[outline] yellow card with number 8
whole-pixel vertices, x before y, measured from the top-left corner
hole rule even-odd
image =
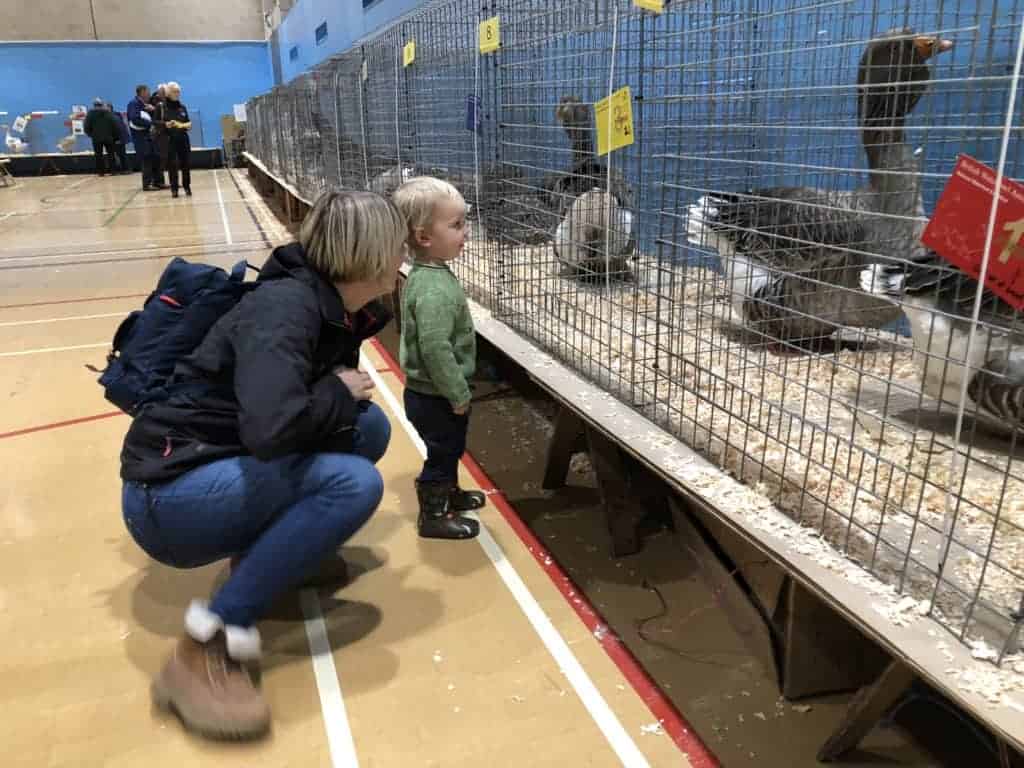
[[[479,51],[484,54],[494,52],[498,50],[500,46],[500,27],[499,16],[495,16],[480,23],[479,30]]]
[[[595,118],[598,136],[598,155],[603,155],[609,152],[632,144],[634,140],[631,93],[627,85],[595,104]]]
[[[415,40],[407,42],[403,49],[403,66],[408,67],[415,59]]]

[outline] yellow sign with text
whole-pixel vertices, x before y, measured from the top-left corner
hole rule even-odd
[[[500,27],[499,16],[495,16],[480,23],[479,30],[479,51],[484,54],[495,52],[500,48]]]
[[[416,50],[415,49],[415,41],[411,40],[403,47],[403,66],[408,67],[415,59]]]
[[[639,8],[659,14],[663,12],[663,7],[664,5],[663,0],[634,0],[634,5]]]
[[[620,148],[633,144],[634,140],[631,93],[627,85],[595,104],[595,118],[598,136],[598,155],[603,155]]]

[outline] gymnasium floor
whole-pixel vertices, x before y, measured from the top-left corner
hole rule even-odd
[[[261,623],[265,652],[262,680],[276,719],[270,740],[242,746],[211,743],[186,734],[175,720],[151,709],[147,686],[181,630],[183,613],[191,597],[206,596],[225,575],[227,563],[181,572],[154,564],[130,541],[120,517],[118,455],[128,420],[107,403],[87,364],[100,367],[119,319],[142,302],[174,254],[227,267],[242,258],[261,265],[271,246],[287,236],[241,173],[223,170],[195,172],[192,199],[139,191],[139,178],[79,176],[20,180],[17,189],[0,189],[0,389],[6,403],[0,418],[0,621],[4,639],[0,659],[0,731],[6,768],[17,766],[439,766],[698,766],[714,764],[596,620],[496,493],[481,514],[486,529],[477,542],[426,542],[415,535],[416,505],[412,481],[420,461],[419,448],[397,411],[402,383],[383,347],[367,345],[364,365],[378,376],[376,399],[392,417],[393,442],[380,466],[387,488],[380,510],[346,550],[360,576],[334,596],[305,592],[283,599],[279,619]],[[464,486],[491,488],[476,466],[466,466]]]

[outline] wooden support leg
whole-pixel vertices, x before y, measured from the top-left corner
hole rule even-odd
[[[818,752],[817,759],[822,762],[830,762],[838,759],[857,746],[881,717],[906,691],[915,679],[915,673],[901,662],[893,660],[882,673],[876,682],[861,689],[852,700],[847,713],[840,725]]]
[[[612,545],[612,556],[617,557],[635,553],[640,550],[641,542],[638,527],[648,512],[643,500],[647,495],[638,491],[633,482],[633,462],[626,457],[615,443],[597,431],[587,427],[586,431],[587,443],[601,494]]]
[[[782,599],[773,618],[782,636],[780,690],[789,699],[857,689],[876,679],[890,659],[887,655],[820,598],[791,578],[787,578]]]
[[[581,419],[569,408],[561,407],[556,417],[554,433],[548,447],[542,489],[553,490],[564,486],[573,452],[581,443],[584,433],[584,425]]]

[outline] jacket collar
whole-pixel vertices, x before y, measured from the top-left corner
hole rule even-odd
[[[348,313],[339,293],[333,284],[308,265],[302,246],[296,242],[277,247],[268,259],[261,271],[260,280],[276,279],[286,274],[301,281],[312,288],[317,296],[320,313],[325,322],[344,329],[358,339],[362,340],[374,335],[384,328],[391,319],[392,313],[378,300],[373,300],[355,313]]]

